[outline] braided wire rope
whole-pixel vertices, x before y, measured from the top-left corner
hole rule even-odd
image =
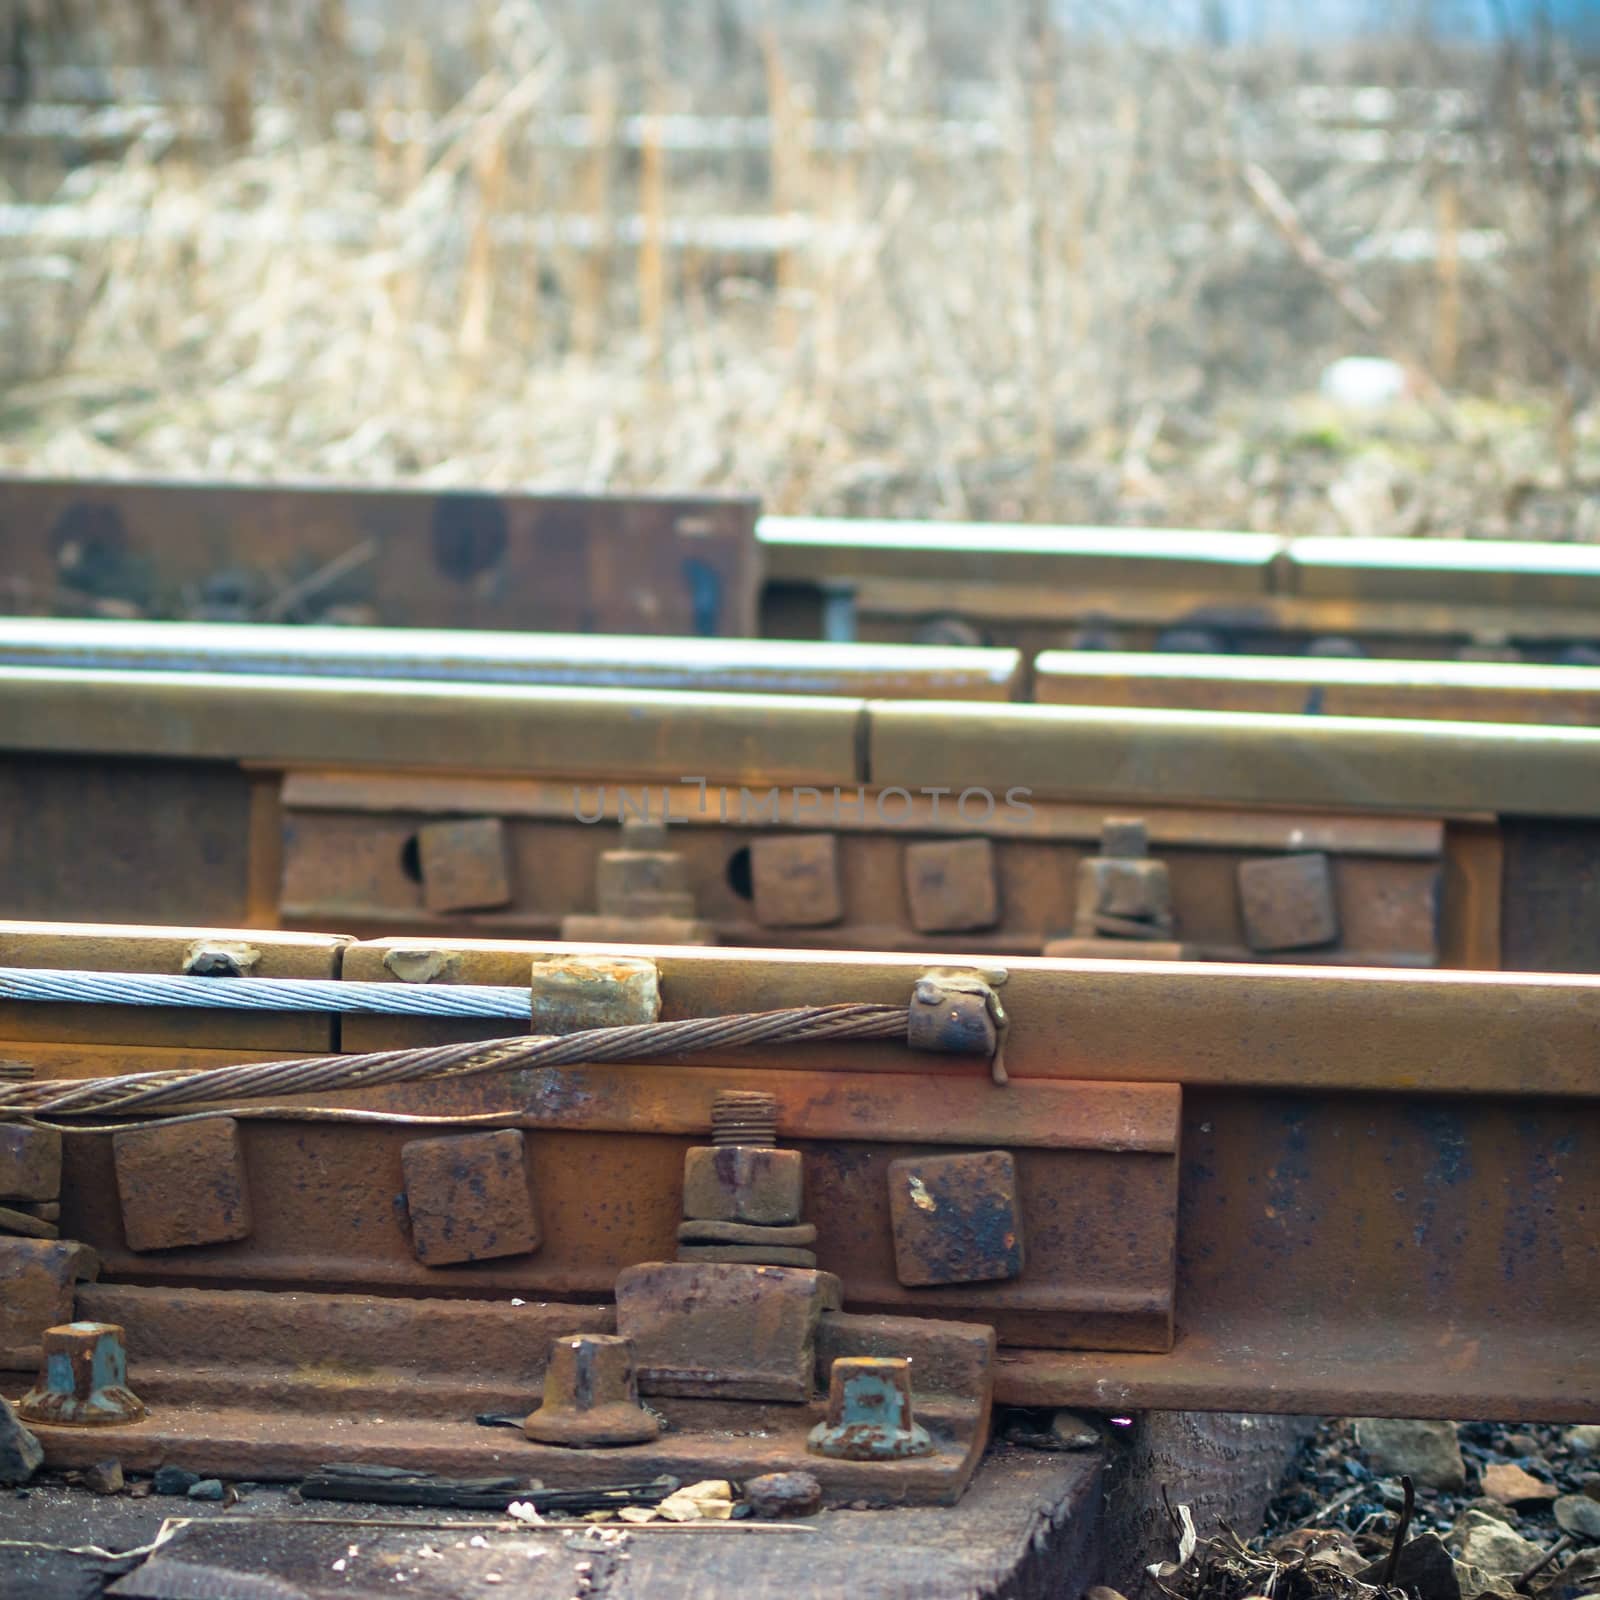
[[[907,1005],[860,1002],[591,1029],[560,1036],[534,1036],[343,1055],[328,1055],[226,1066],[138,1073],[91,1079],[41,1080],[20,1084],[0,1081],[0,1119],[76,1118],[92,1115],[183,1115],[200,1107],[327,1091],[341,1092],[563,1065],[615,1063],[746,1047],[851,1040],[904,1039],[910,1014]],[[198,980],[228,988],[242,980]]]

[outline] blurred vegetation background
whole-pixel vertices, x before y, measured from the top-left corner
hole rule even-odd
[[[771,509],[825,513],[1146,523],[1295,531],[1600,538],[1596,213],[1600,202],[1600,63],[1577,28],[1491,6],[1473,27],[1392,12],[1378,34],[1328,25],[1298,40],[1205,3],[1192,27],[1138,7],[1076,14],[1036,0],[641,0],[454,0],[6,0],[0,32],[0,465],[41,472],[758,491]]]

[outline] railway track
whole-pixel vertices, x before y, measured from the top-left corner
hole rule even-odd
[[[0,569],[67,608],[138,582],[141,611],[191,597],[239,616],[361,606],[383,616],[662,626],[665,637],[12,616],[0,626],[0,1193],[0,1321],[0,1393],[23,1402],[53,1468],[185,1466],[272,1483],[384,1460],[432,1477],[535,1476],[549,1489],[806,1468],[839,1501],[931,1506],[1015,1589],[1098,1570],[1102,1459],[986,1454],[995,1408],[1600,1419],[1599,1093],[1590,1057],[1600,985],[1600,749],[1588,667],[1247,653],[1290,640],[1309,612],[1194,609],[1196,593],[1263,593],[1301,603],[1314,566],[1275,541],[1185,559],[1158,536],[1115,553],[1108,535],[899,538],[757,518],[753,504],[137,488],[23,520],[0,493]],[[1368,648],[1461,634],[1385,632],[1441,570],[1528,651],[1584,639],[1585,553],[1550,552],[1528,577],[1355,550],[1341,572]],[[556,1351],[603,1363],[619,1335],[664,1433],[618,1450],[543,1441],[539,1411],[572,1406]],[[140,1416],[76,1429],[38,1398],[45,1348],[94,1338],[124,1350]],[[906,1380],[921,1434],[905,1459],[845,1460],[824,1443],[861,1358],[877,1382]],[[1234,654],[1032,652],[1103,617],[1089,578],[1127,596],[1126,643],[1162,621],[1224,629]],[[968,612],[895,611],[888,551],[930,567]],[[825,1593],[840,1560],[876,1570],[826,1521],[793,1591]],[[800,1175],[790,1209],[755,1216],[755,1179],[701,1179],[739,1165]],[[737,636],[805,612],[845,642]],[[698,1586],[748,1583],[750,1557],[691,1560]],[[1006,646],[910,645],[957,616]],[[265,1090],[270,1063],[312,1058],[317,1091]],[[1047,628],[1007,607],[1048,583],[1064,610]],[[788,1020],[837,1007],[825,1045]],[[1017,1524],[1017,1494],[1047,1517],[1042,1544]],[[148,1073],[187,1075],[154,1099]]]
[[[43,664],[0,666],[0,878],[12,916],[336,927],[348,933],[640,939],[819,949],[937,950],[1000,957],[1035,954],[1564,971],[1597,970],[1600,732],[1581,727],[1003,703],[1014,661],[1003,652],[940,652],[921,666],[896,649],[763,645],[733,671],[814,687],[828,673],[831,695],[656,689],[653,670],[682,671],[681,647],[619,649],[591,639],[587,670],[614,687],[270,673],[248,645],[232,670],[170,670],[193,661],[156,652],[162,670]],[[373,637],[355,635],[350,666],[472,671],[472,635],[375,658]],[[183,641],[184,624],[154,631]]]
[[[1123,1411],[1316,1412],[1590,1420],[1600,1416],[1592,1326],[1599,1310],[1600,1101],[1589,1056],[1600,979],[1509,974],[1421,974],[1024,959],[951,970],[940,957],[430,940],[431,988],[525,992],[539,1032],[744,1025],[796,1006],[850,1006],[900,1018],[900,1035],[731,1048],[590,1050],[613,1064],[496,1071],[381,1089],[345,1086],[242,1103],[206,1075],[309,1054],[349,1073],[382,1051],[516,1052],[527,1022],[389,1014],[367,995],[415,992],[417,943],[249,930],[4,923],[0,1172],[32,1198],[0,1215],[0,1392],[21,1405],[57,1471],[116,1456],[132,1473],[166,1464],[272,1484],[383,1461],[446,1494],[462,1477],[552,1489],[805,1468],[830,1502],[944,1506],[937,1527],[984,1561],[989,1585],[1042,1594],[1088,1581],[1159,1486],[1125,1465],[1114,1503],[1100,1493],[1105,1454],[985,1453],[995,1406]],[[701,1589],[792,1570],[798,1595],[829,1593],[840,1559],[877,1582],[885,1539],[930,1592],[962,1592],[926,1519],[887,1510],[864,1548],[826,1514],[802,1557],[723,1544],[686,1558]],[[700,1173],[721,1169],[735,1096],[746,1158],[793,1168],[796,1199],[808,1250],[704,1261],[688,1245]],[[873,1376],[909,1374],[921,1453],[846,1460],[825,1448],[830,1405],[867,1358]],[[664,1435],[621,1449],[590,1441],[582,1389],[564,1388],[555,1352],[587,1346],[598,1359],[622,1338]],[[126,1351],[126,1387],[97,1401],[130,1412],[82,1429],[43,1413],[44,1348]],[[1295,1438],[1227,1415],[1147,1437],[1226,1453],[1213,1477],[1245,1507]],[[33,1126],[5,1125],[18,1109],[177,1070],[203,1115],[55,1111]],[[163,1559],[277,1572],[297,1542],[212,1544],[190,1529]],[[126,1003],[146,973],[202,992],[181,1010]],[[285,996],[279,1011],[220,1007],[238,970]],[[72,974],[69,999],[23,999],[17,972]],[[568,1407],[578,1430],[563,1447],[541,1442],[533,1417]],[[364,1521],[336,1532],[374,1550],[386,1536]],[[523,1433],[479,1425],[536,1404]],[[347,985],[363,1003],[329,1008],[325,995]]]
[[[1036,652],[1065,648],[1591,663],[1600,649],[1600,553],[1581,545],[1436,540],[1288,539],[1262,534],[867,521],[761,516],[756,501],[734,497],[625,497],[9,478],[0,482],[0,603],[18,613],[300,621],[326,617],[392,625],[990,645]]]

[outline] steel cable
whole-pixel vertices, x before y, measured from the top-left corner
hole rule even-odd
[[[496,1071],[647,1060],[707,1051],[845,1040],[905,1039],[908,1006],[862,1002],[592,1029],[561,1036],[537,1036],[181,1070],[137,1073],[104,1078],[0,1083],[0,1118],[32,1120],[96,1115],[184,1115],[198,1108],[289,1094],[353,1090],[466,1077]],[[191,980],[226,988],[247,980]]]

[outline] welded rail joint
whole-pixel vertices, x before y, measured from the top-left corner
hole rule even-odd
[[[989,1058],[992,1082],[1001,1086],[1010,1082],[1004,1063],[1004,1048],[1009,1019],[997,991],[1009,976],[1004,968],[983,969],[933,968],[916,981],[909,1011],[907,1042],[911,1048],[945,1054],[980,1054]]]

